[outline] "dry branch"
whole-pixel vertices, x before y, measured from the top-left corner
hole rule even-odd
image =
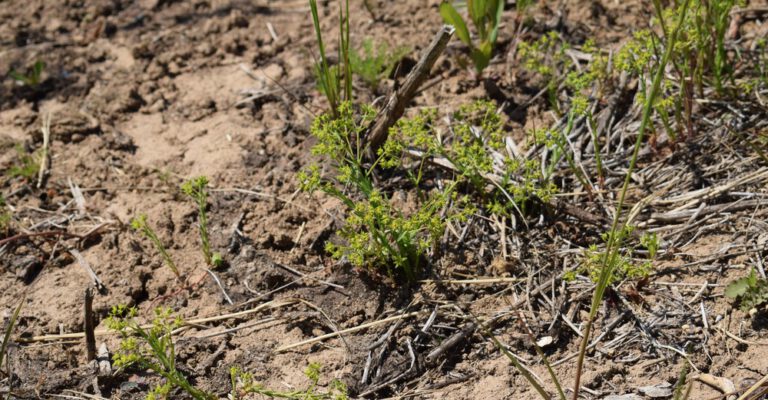
[[[386,142],[389,130],[404,113],[406,105],[410,102],[425,79],[439,56],[443,51],[455,31],[454,27],[445,24],[436,35],[414,68],[407,76],[402,86],[391,94],[386,104],[369,127],[367,136],[369,157],[373,159],[378,149]]]

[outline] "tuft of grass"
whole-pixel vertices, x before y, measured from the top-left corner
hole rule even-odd
[[[207,203],[208,193],[206,189],[209,182],[207,177],[201,176],[188,180],[181,185],[182,192],[194,200],[198,207],[198,225],[201,241],[201,247],[205,262],[210,266],[215,267],[220,267],[223,263],[223,259],[220,253],[211,251],[209,239],[207,217]]]
[[[320,58],[315,63],[315,73],[320,90],[327,98],[332,116],[337,117],[336,113],[343,101],[352,101],[352,73],[350,60],[349,19],[349,0],[345,0],[345,8],[339,0],[339,27],[338,66],[331,66],[327,57],[325,44],[323,40],[316,0],[309,0],[310,7]]]
[[[30,67],[29,67],[25,73],[20,73],[15,70],[11,70],[9,74],[10,77],[21,84],[32,87],[37,87],[41,83],[42,73],[45,68],[46,64],[42,61],[38,60]]]
[[[11,228],[12,214],[10,210],[6,206],[6,201],[4,197],[0,194],[0,234],[7,235]]]
[[[440,5],[440,13],[445,23],[454,26],[459,39],[470,48],[470,57],[473,62],[478,76],[480,76],[491,60],[496,42],[504,4],[504,0],[467,0],[468,15],[476,30],[478,38],[477,42],[473,42],[466,24],[454,5],[447,1],[443,1]]]
[[[393,69],[402,57],[411,51],[408,47],[401,46],[394,48],[390,48],[386,42],[381,42],[376,46],[371,38],[365,38],[359,50],[353,50],[350,54],[351,71],[358,76],[375,92],[378,88],[381,81],[386,78],[392,73]]]
[[[7,170],[6,175],[12,178],[17,177],[21,177],[28,181],[34,180],[39,172],[41,155],[36,152],[28,153],[21,144],[16,144],[15,148],[17,155],[17,163],[13,165]]]
[[[745,312],[749,312],[754,309],[768,302],[768,280],[759,278],[753,268],[749,275],[731,282],[725,289],[725,295],[730,298],[738,300],[740,309]]]
[[[152,242],[157,250],[161,255],[165,263],[173,272],[180,279],[180,273],[173,260],[151,226],[147,222],[147,218],[145,214],[141,214],[133,219],[131,222],[131,227],[142,234]]]

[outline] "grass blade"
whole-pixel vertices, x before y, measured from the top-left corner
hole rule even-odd
[[[619,223],[621,216],[621,211],[623,207],[633,171],[637,161],[639,152],[653,109],[654,101],[660,90],[666,67],[674,49],[682,24],[678,23],[672,32],[663,55],[655,72],[649,95],[646,97],[641,121],[629,166],[617,205],[602,264],[602,268],[593,297],[589,315],[584,331],[584,336],[580,345],[572,399],[578,400],[580,389],[580,383],[584,360],[593,322],[597,313],[617,261],[623,227],[619,229]],[[683,21],[690,5],[690,0],[686,0],[682,6],[679,21]]]
[[[26,293],[22,298],[10,319],[3,338],[2,344],[0,344],[0,367],[1,367],[8,345],[10,341],[10,337],[17,319],[23,306],[26,297]],[[10,371],[7,372],[10,374]]]
[[[456,34],[462,42],[471,47],[472,45],[469,32],[467,27],[463,20],[452,4],[448,2],[444,2],[440,4],[440,13],[446,23],[453,26],[456,30]]]

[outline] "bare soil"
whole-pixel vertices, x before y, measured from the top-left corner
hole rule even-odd
[[[229,367],[239,366],[269,387],[281,390],[306,386],[303,370],[310,361],[322,363],[324,384],[335,377],[347,383],[353,398],[534,399],[539,396],[490,341],[474,331],[434,361],[425,356],[470,322],[465,311],[486,318],[506,311],[493,331],[550,389],[554,389],[519,318],[522,313],[537,339],[552,338],[544,349],[553,363],[574,356],[580,339],[565,321],[581,326],[589,306],[591,283],[562,283],[557,277],[606,227],[591,226],[569,214],[543,209],[528,226],[506,227],[504,236],[490,223],[436,261],[420,285],[397,285],[385,276],[341,264],[324,254],[324,243],[332,238],[344,208],[331,199],[299,192],[295,174],[312,160],[309,124],[328,107],[316,88],[312,67],[316,42],[306,1],[171,0],[9,1],[0,3],[0,72],[23,70],[41,59],[46,65],[38,87],[22,86],[6,75],[0,83],[0,168],[7,171],[17,160],[16,143],[33,150],[42,147],[40,130],[45,115],[51,114],[50,167],[40,188],[35,180],[3,177],[0,191],[13,211],[13,229],[0,235],[0,311],[6,320],[22,298],[24,303],[8,356],[10,377],[0,375],[0,389],[12,385],[13,398],[51,398],[56,395],[142,398],[158,378],[150,372],[129,370],[98,378],[87,361],[82,337],[62,335],[83,332],[83,296],[94,281],[69,250],[79,250],[105,288],[94,300],[98,334],[112,305],[134,304],[147,319],[155,307],[167,306],[188,320],[223,315],[271,304],[262,311],[195,325],[178,334],[178,360],[195,384],[224,398],[229,390]],[[686,363],[702,373],[726,378],[741,390],[768,374],[765,311],[749,317],[723,296],[723,286],[764,260],[767,240],[765,203],[673,222],[660,233],[680,246],[666,250],[646,285],[627,282],[605,301],[594,331],[603,336],[587,358],[583,395],[591,399],[627,393],[650,399],[640,387],[674,384]],[[514,30],[511,22],[501,27],[498,54],[483,80],[476,80],[455,59],[465,48],[455,39],[434,67],[431,84],[416,97],[410,107],[438,107],[446,113],[474,99],[491,97],[506,112],[511,136],[523,137],[525,130],[553,122],[544,99],[534,99],[540,89],[512,54]],[[631,203],[656,193],[662,198],[722,185],[766,168],[752,150],[714,129],[673,150],[644,151]],[[536,5],[525,41],[555,28],[574,45],[592,37],[602,49],[615,49],[652,18],[649,2],[575,1]],[[372,1],[371,13],[357,1],[352,6],[353,45],[367,37],[413,48],[408,57],[415,60],[442,24],[435,0],[425,1]],[[209,206],[212,247],[224,255],[226,267],[209,274],[200,255],[196,206],[177,190],[181,181],[199,175],[208,175],[212,185]],[[183,273],[177,280],[148,241],[129,229],[130,218],[144,212]],[[736,201],[740,191],[766,201],[765,175],[707,201],[708,206]],[[279,352],[279,347],[414,311],[414,316]],[[765,12],[743,19],[739,36],[751,41],[766,34]],[[335,42],[336,2],[321,3],[321,17],[328,41]],[[466,277],[522,278],[518,283],[454,284],[433,281]],[[585,200],[583,194],[560,198],[593,213],[608,215],[598,203]],[[575,358],[555,366],[556,375],[569,387],[574,377]],[[721,390],[696,382],[690,399],[721,398]],[[360,101],[374,101],[394,86],[390,79],[378,93],[356,87]],[[642,210],[641,223],[672,208],[659,202]],[[119,343],[115,335],[99,334],[97,341],[114,350]],[[437,317],[428,333],[420,332],[434,310]],[[499,240],[509,240],[509,256],[502,258]],[[514,6],[508,6],[503,20],[514,21]],[[765,109],[743,109],[743,113],[766,116]],[[744,132],[749,135],[767,129],[749,125]],[[529,292],[555,278],[538,296]],[[674,179],[677,184],[661,193],[659,186]],[[373,361],[366,382],[361,381],[370,357]],[[615,167],[616,179],[623,179],[623,168]],[[766,6],[750,1],[745,8]],[[520,298],[522,306],[508,310]]]

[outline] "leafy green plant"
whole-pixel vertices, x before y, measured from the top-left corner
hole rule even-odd
[[[326,392],[319,392],[317,389],[320,378],[321,366],[317,363],[310,363],[304,372],[306,377],[310,380],[310,384],[306,389],[287,392],[281,392],[272,390],[255,381],[250,373],[244,372],[236,367],[231,367],[230,374],[233,390],[230,400],[238,400],[243,396],[249,394],[258,394],[273,398],[279,398],[299,400],[344,400],[348,399],[346,386],[343,382],[333,379],[330,384],[330,389]]]
[[[434,126],[437,115],[435,108],[423,110],[413,118],[401,120],[391,131],[389,139],[378,153],[383,157],[382,165],[389,167],[400,165],[404,157],[410,157],[408,150],[416,149],[421,153],[423,161],[416,175],[412,178],[416,184],[422,179],[424,160],[431,157],[438,157],[446,159],[458,173],[453,177],[458,185],[471,187],[480,204],[493,213],[505,216],[515,209],[525,208],[525,203],[534,196],[547,201],[556,191],[556,187],[542,175],[539,161],[514,158],[507,154],[504,142],[504,124],[492,102],[481,100],[460,107],[452,116],[451,130],[441,137],[435,133]],[[488,182],[489,178],[492,174],[500,175],[502,179],[489,189]]]
[[[504,5],[504,0],[467,0],[467,6],[469,18],[472,22],[477,32],[478,39],[477,43],[473,42],[466,24],[454,5],[447,1],[443,1],[440,5],[440,13],[445,23],[454,26],[459,39],[470,48],[470,56],[475,66],[478,77],[488,65],[492,57],[495,46]]]
[[[140,325],[136,319],[137,309],[123,306],[114,306],[106,322],[108,328],[120,334],[121,338],[120,347],[113,355],[114,366],[118,368],[126,368],[134,366],[141,369],[149,369],[166,379],[165,384],[156,387],[148,394],[147,399],[153,399],[166,398],[171,389],[176,387],[180,388],[197,400],[212,400],[218,397],[197,388],[191,384],[183,373],[177,369],[175,347],[171,333],[175,329],[180,327],[183,323],[180,317],[172,318],[170,309],[156,309],[151,325],[147,327]]]
[[[208,184],[208,178],[204,176],[200,176],[187,181],[181,185],[181,191],[187,195],[195,201],[198,207],[198,226],[201,239],[201,246],[203,255],[206,263],[211,266],[215,267],[219,267],[223,262],[221,254],[217,252],[212,252],[210,246],[208,230],[207,215],[207,202],[208,194],[206,188]]]
[[[180,274],[173,260],[151,226],[147,222],[147,218],[145,214],[141,214],[133,219],[131,222],[131,227],[142,234],[152,242],[162,257],[166,265],[172,270],[175,275],[179,278]]]
[[[137,322],[137,308],[122,306],[113,307],[106,321],[108,328],[118,333],[121,337],[120,347],[113,355],[114,366],[121,369],[130,368],[147,369],[153,371],[164,378],[165,382],[151,389],[146,398],[150,400],[167,399],[174,388],[180,388],[196,400],[212,400],[220,398],[212,393],[203,390],[193,385],[177,366],[175,345],[172,338],[173,331],[185,324],[179,316],[172,317],[170,309],[156,308],[154,317],[150,324],[145,326]],[[252,375],[236,367],[231,367],[230,374],[232,389],[227,398],[237,400],[248,394],[260,394],[269,397],[302,400],[347,400],[347,390],[344,384],[336,380],[332,381],[330,390],[322,392],[317,389],[320,378],[320,364],[311,363],[305,373],[312,383],[305,390],[282,392],[269,389],[254,381]]]
[[[17,163],[13,165],[7,170],[6,175],[12,178],[15,177],[21,177],[29,181],[33,180],[38,174],[40,166],[40,156],[37,152],[29,153],[25,150],[23,145],[17,144],[15,148],[17,155]]]
[[[371,38],[365,38],[359,50],[353,50],[350,54],[351,71],[362,79],[373,91],[377,90],[381,80],[389,76],[399,60],[411,50],[407,47],[401,46],[391,49],[386,42],[381,42],[376,46]]]
[[[25,85],[32,87],[37,87],[41,82],[42,73],[46,65],[43,61],[37,60],[31,67],[27,69],[26,73],[20,73],[12,69],[9,74],[11,78]]]
[[[573,66],[573,62],[571,58],[567,56],[566,52],[570,47],[569,43],[564,42],[558,33],[554,31],[550,31],[531,43],[523,41],[517,45],[517,54],[525,69],[542,77],[545,82],[544,85],[547,91],[547,97],[551,107],[560,115],[562,112],[558,97],[558,88],[564,79],[569,69]]]
[[[738,300],[740,309],[746,312],[763,304],[768,302],[768,280],[759,278],[753,268],[749,275],[732,282],[725,288],[725,295],[730,298]]]
[[[342,101],[352,101],[352,73],[350,60],[349,21],[349,0],[345,0],[345,9],[339,1],[339,29],[338,66],[331,66],[326,55],[325,44],[323,40],[316,0],[309,0],[310,7],[319,50],[320,59],[315,62],[315,73],[320,90],[326,97],[329,103],[331,115],[336,117],[336,113]]]
[[[313,123],[310,133],[318,139],[311,153],[327,158],[336,170],[335,178],[325,178],[321,176],[320,168],[316,165],[301,171],[298,178],[303,190],[311,193],[317,189],[338,199],[345,205],[349,213],[344,225],[338,234],[344,240],[343,244],[327,244],[327,250],[336,258],[347,257],[353,265],[383,269],[391,275],[401,271],[408,281],[415,280],[422,265],[422,255],[443,231],[444,223],[439,213],[449,199],[451,190],[447,189],[442,196],[434,196],[421,204],[417,211],[408,216],[392,204],[391,200],[373,184],[372,175],[375,167],[384,159],[380,156],[370,165],[365,164],[365,148],[361,144],[362,135],[375,114],[369,106],[363,106],[360,117],[356,117],[351,103],[345,102],[339,108],[335,118],[328,114],[320,116]],[[345,188],[353,189],[352,193],[348,193]]]
[[[616,255],[615,261],[615,265],[612,269],[612,274],[608,279],[608,285],[611,285],[618,281],[626,279],[640,279],[648,277],[653,269],[653,262],[658,250],[658,236],[654,233],[644,233],[640,239],[640,244],[646,248],[648,252],[648,256],[645,261],[638,263],[633,260],[633,248],[629,247],[623,252]],[[598,248],[598,246],[593,244],[585,251],[583,260],[580,267],[570,271],[564,276],[564,280],[573,280],[578,273],[585,273],[591,278],[593,282],[599,282],[600,276],[603,270],[602,261],[605,257],[604,251]],[[616,240],[624,243],[630,235],[632,231],[632,227],[626,226],[619,232],[620,238]],[[609,240],[609,233],[601,235],[606,244]]]

